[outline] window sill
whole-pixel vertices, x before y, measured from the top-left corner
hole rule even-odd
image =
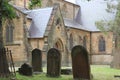
[[[5,43],[5,46],[9,46],[20,45],[20,43],[16,43],[12,42],[13,43]]]

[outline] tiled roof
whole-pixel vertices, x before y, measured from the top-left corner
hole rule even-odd
[[[32,38],[42,38],[44,36],[45,30],[46,28],[51,15],[52,11],[53,8],[45,8],[41,9],[32,10],[28,13],[28,17],[32,19],[32,22],[29,29],[29,37]]]

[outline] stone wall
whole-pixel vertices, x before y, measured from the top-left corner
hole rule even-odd
[[[6,23],[3,28],[3,32],[4,40],[5,47],[10,48],[8,49],[12,51],[12,53],[14,62],[20,62],[18,63],[19,64],[15,63],[15,66],[19,66],[20,64],[19,63],[23,64],[21,63],[23,62],[27,62],[27,56],[28,56],[25,48],[24,39],[24,33],[23,22],[24,24],[23,19],[24,15],[20,13],[20,17],[15,19],[14,18],[12,25],[13,23],[13,42],[6,42],[6,28],[7,20]]]
[[[91,48],[91,58],[92,64],[111,64],[112,58],[112,53],[113,49],[112,51],[113,47],[113,36],[112,32],[108,32],[107,34],[99,32],[96,32],[92,33],[91,37],[92,35],[91,41],[92,45],[91,43],[92,48],[91,46],[92,50]],[[105,40],[106,48],[106,50],[102,52],[101,53],[98,49],[98,44],[99,36],[103,36]]]
[[[74,4],[72,4],[66,1],[60,0],[43,0],[42,3],[42,7],[53,7],[53,6],[55,3],[59,3],[61,12],[63,17],[65,18],[74,19],[74,18],[76,15],[79,9],[79,6],[78,6]],[[50,6],[49,4],[50,1]]]

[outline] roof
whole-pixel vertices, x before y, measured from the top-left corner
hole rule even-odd
[[[47,8],[39,9],[32,10],[28,13],[28,17],[32,19],[32,22],[29,29],[29,37],[32,38],[42,38],[44,36],[45,30],[46,28],[52,12],[53,7],[52,9],[52,7],[50,8],[51,7]]]
[[[97,28],[95,24],[96,21],[104,20],[109,21],[107,20],[111,20],[115,18],[115,13],[113,14],[109,13],[106,11],[107,7],[107,1],[101,0],[102,1],[98,0],[88,1],[84,1],[76,0],[76,3],[81,6],[81,7],[76,17],[76,21],[82,25],[84,27],[85,27],[91,31],[101,31],[98,29]]]
[[[87,28],[83,27],[81,26],[83,25],[81,25],[74,20],[69,19],[65,18],[64,19],[65,26],[72,28],[74,28],[84,30],[89,31]]]

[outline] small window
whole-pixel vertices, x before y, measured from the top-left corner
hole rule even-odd
[[[83,38],[83,45],[86,49],[87,48],[86,41],[87,43],[87,39],[85,35]]]
[[[98,44],[99,50],[100,52],[104,52],[106,48],[105,39],[101,36],[99,39],[99,43]]]
[[[81,36],[77,37],[80,39],[78,41],[80,42],[78,44],[82,45],[82,37]]]
[[[70,46],[70,51],[72,49],[73,45],[73,37],[71,33],[69,40]]]
[[[56,25],[60,24],[60,18],[58,18],[56,22]]]
[[[51,7],[53,5],[53,1],[52,0],[48,0],[47,5],[49,7]]]

